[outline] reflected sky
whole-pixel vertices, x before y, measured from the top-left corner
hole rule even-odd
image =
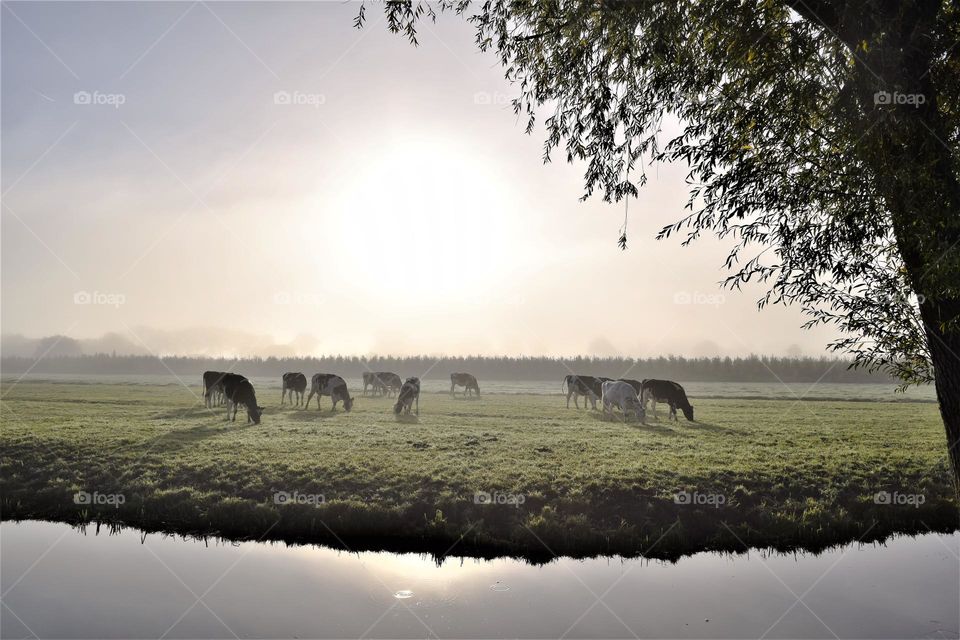
[[[6,523],[0,524],[4,613],[1,629],[4,637],[232,638],[239,637],[359,638],[478,637],[579,638],[583,637],[754,638],[872,638],[957,637],[960,594],[960,534],[899,538],[884,545],[853,546],[819,555],[764,556],[756,552],[735,557],[701,553],[673,564],[604,558],[581,561],[562,559],[538,567],[507,559],[490,561],[450,558],[438,567],[431,557],[382,553],[353,554],[323,548],[243,543],[206,543],[127,531],[112,535],[81,532],[60,523]]]

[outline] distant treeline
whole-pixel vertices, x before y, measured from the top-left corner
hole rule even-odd
[[[27,371],[34,374],[142,374],[198,376],[205,370],[228,370],[250,376],[279,376],[288,371],[300,371],[309,376],[317,372],[330,372],[358,379],[364,371],[394,371],[402,376],[419,375],[424,378],[443,379],[453,372],[470,372],[482,380],[559,381],[569,372],[609,377],[660,378],[691,382],[778,382],[890,383],[888,376],[848,368],[848,362],[840,359],[752,356],[743,358],[688,358],[672,356],[645,359],[580,357],[564,358],[540,357],[485,357],[475,356],[443,357],[422,356],[406,357],[371,357],[343,356],[288,358],[250,358],[238,359],[171,356],[165,357],[100,354],[46,358],[39,361],[23,357],[6,357],[0,360],[2,374],[21,374]]]

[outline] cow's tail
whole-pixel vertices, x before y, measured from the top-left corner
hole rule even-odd
[[[566,391],[564,387],[568,385],[569,376],[565,376],[561,384],[561,394],[565,393]]]

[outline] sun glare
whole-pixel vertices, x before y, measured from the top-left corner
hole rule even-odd
[[[358,267],[355,274],[367,289],[379,290],[386,297],[404,298],[412,294],[428,294],[434,298],[467,299],[484,293],[500,284],[510,269],[507,262],[516,249],[516,234],[511,223],[510,186],[475,159],[470,150],[441,141],[410,139],[393,144],[375,155],[376,160],[358,173],[342,192],[336,213],[342,239]]]

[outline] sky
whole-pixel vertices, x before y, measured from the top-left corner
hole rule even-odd
[[[765,354],[822,355],[833,330],[804,331],[799,309],[755,307],[762,290],[726,291],[719,288],[727,245],[709,237],[683,248],[677,239],[655,241],[656,231],[683,216],[688,193],[683,165],[648,166],[649,183],[630,204],[628,251],[616,245],[624,215],[623,204],[583,201],[583,166],[542,162],[543,129],[528,136],[507,102],[516,95],[493,54],[477,51],[469,24],[453,15],[422,27],[419,48],[388,31],[376,6],[370,6],[365,29],[352,28],[358,2],[250,3],[66,3],[6,2],[0,11],[2,174],[2,330],[6,340],[65,334],[119,352],[228,355],[413,354],[695,356]]]

